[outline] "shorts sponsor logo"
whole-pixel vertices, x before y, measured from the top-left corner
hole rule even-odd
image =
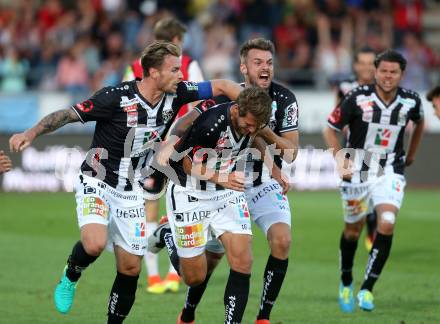
[[[175,230],[176,234],[176,241],[178,246],[182,248],[188,248],[201,246],[206,243],[204,236],[203,229],[203,224],[194,224],[196,225],[184,226],[180,227],[176,226]]]
[[[96,194],[96,189],[92,187],[88,186],[87,186],[85,187],[84,188],[84,194]]]
[[[277,196],[278,201],[287,201],[287,197],[281,193],[276,193],[276,198]]]
[[[252,199],[253,203],[256,203],[259,199],[263,197],[267,194],[275,190],[278,191],[280,190],[280,185],[277,183],[273,183],[273,184],[266,186],[259,191]]]
[[[108,207],[102,199],[98,197],[84,197],[83,202],[83,216],[96,215],[100,216],[107,219],[108,217]]]
[[[367,211],[367,205],[365,201],[363,200],[347,200],[345,204],[346,206],[346,211],[347,211],[349,215],[358,215]]]
[[[144,212],[144,208],[138,208],[128,209],[122,210],[117,208],[115,213],[117,218],[126,218],[124,219],[131,218],[138,218],[143,217],[145,216]]]
[[[199,201],[199,199],[195,197],[188,195],[188,202],[195,202]]]
[[[401,190],[401,185],[399,181],[395,180],[393,180],[392,185],[392,190],[397,191],[395,192],[400,192]]]
[[[188,212],[180,213],[174,213],[176,222],[182,222],[186,221],[187,222],[202,221],[202,220],[210,217],[210,211],[205,211],[201,210],[203,211]]]
[[[238,206],[240,215],[240,218],[249,218],[249,211],[247,203],[245,202]]]
[[[143,237],[141,238],[145,237],[145,223],[141,222],[142,223],[135,223],[135,229],[134,236],[138,238]]]

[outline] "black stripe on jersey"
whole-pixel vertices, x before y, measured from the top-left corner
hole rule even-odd
[[[177,210],[176,209],[176,204],[175,200],[174,193],[175,184],[172,184],[171,189],[171,198],[173,211]]]
[[[373,111],[372,122],[375,123],[380,123],[381,116],[382,112],[381,110],[375,102],[373,100],[374,104],[373,107]]]
[[[156,125],[162,125],[163,123],[163,112],[164,106],[167,98],[165,95],[162,99],[161,103],[158,109],[156,117]],[[153,106],[152,108],[154,108]],[[165,136],[165,133],[164,134]]]
[[[403,106],[400,102],[393,110],[390,117],[390,125],[398,125],[398,121],[400,110],[401,110]]]

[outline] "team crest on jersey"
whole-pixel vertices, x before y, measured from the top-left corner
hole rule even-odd
[[[173,115],[173,110],[171,109],[166,109],[165,111],[165,108],[162,112],[162,116],[163,122],[164,124],[168,123],[171,119]]]

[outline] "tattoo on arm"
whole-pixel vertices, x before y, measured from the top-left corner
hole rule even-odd
[[[79,121],[79,117],[72,109],[68,108],[68,109],[59,110],[44,117],[34,128],[37,136],[47,133],[51,132],[69,123]]]

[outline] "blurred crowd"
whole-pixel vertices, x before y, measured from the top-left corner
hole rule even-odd
[[[13,2],[0,0],[0,91],[17,92],[28,90],[61,90],[76,93],[90,92],[102,87],[118,83],[122,78],[126,65],[139,56],[143,48],[153,40],[153,27],[156,21],[167,15],[175,15],[187,25],[188,31],[184,41],[184,50],[199,61],[206,78],[226,77],[238,79],[238,46],[246,39],[257,36],[262,36],[273,40],[277,49],[276,62],[277,78],[295,86],[326,87],[330,81],[345,77],[351,73],[352,55],[356,48],[368,46],[379,52],[390,47],[398,48],[408,60],[408,68],[403,85],[418,90],[427,90],[431,85],[430,71],[439,65],[438,55],[424,41],[422,20],[425,9],[424,0],[72,0],[17,0]]]

